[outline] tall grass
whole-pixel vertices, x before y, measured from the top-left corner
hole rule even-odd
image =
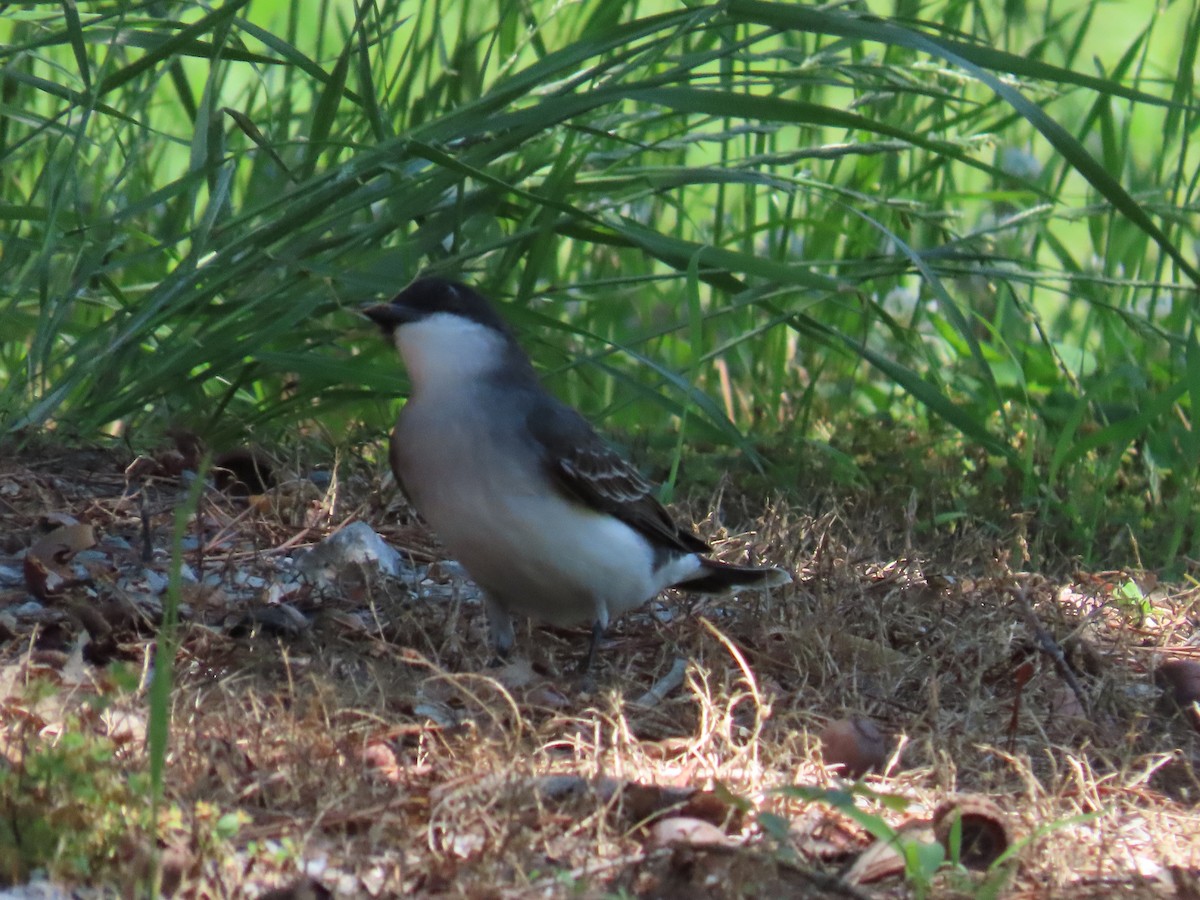
[[[176,3],[115,1],[6,8],[0,55],[0,305],[5,323],[0,410],[7,431],[51,426],[74,437],[115,431],[136,444],[175,424],[214,434],[276,435],[300,422],[341,433],[353,422],[380,428],[403,381],[389,351],[360,326],[354,307],[395,291],[421,270],[464,276],[502,299],[558,394],[626,432],[678,423],[687,443],[714,444],[809,466],[834,457],[852,468],[849,422],[905,421],[895,433],[962,447],[963,467],[1005,484],[1008,495],[1068,525],[1081,552],[1102,557],[1125,530],[1152,542],[1155,565],[1196,551],[1196,436],[1190,420],[1200,387],[1195,321],[1198,162],[1194,81],[1200,13],[1185,5],[913,3],[817,6],[759,1],[487,4],[477,0]]]

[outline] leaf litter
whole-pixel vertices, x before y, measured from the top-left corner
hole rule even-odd
[[[168,578],[171,526],[192,470],[171,451],[128,468],[113,453],[66,451],[0,464],[0,748],[9,775],[0,782],[0,880],[18,886],[40,873],[57,884],[127,893],[160,861],[163,892],[176,896],[683,896],[1061,896],[1194,896],[1199,873],[1195,586],[1165,586],[1143,572],[1036,574],[1014,567],[1007,540],[982,531],[913,537],[911,523],[863,500],[824,501],[822,511],[722,493],[686,502],[723,559],[764,559],[793,569],[796,583],[768,594],[697,603],[670,595],[615,623],[590,684],[574,676],[585,631],[526,624],[518,636],[519,659],[493,669],[479,594],[377,471],[365,463],[295,476],[259,452],[238,453],[242,490],[207,489],[184,538],[181,622],[167,766],[167,805],[154,836],[135,815],[106,817],[107,807],[137,808],[136,778],[146,771],[146,691]],[[109,785],[109,795],[48,789],[33,767],[83,741],[106,748],[87,785]],[[41,815],[57,834],[81,830],[73,859],[34,851],[17,833]],[[54,806],[102,805],[81,825]]]

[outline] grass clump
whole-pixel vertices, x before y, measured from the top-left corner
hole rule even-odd
[[[1012,502],[1088,561],[1127,550],[1131,531],[1146,564],[1167,565],[1198,544],[1191,400],[1197,393],[1191,295],[1197,287],[1192,77],[1200,19],[1187,5],[1122,7],[1115,32],[1095,2],[1067,11],[961,3],[809,7],[752,0],[685,6],[655,2],[507,7],[456,0],[412,10],[395,0],[360,5],[232,2],[209,10],[178,2],[140,6],[122,1],[101,7],[29,7],[4,18],[5,115],[0,127],[4,227],[0,301],[13,339],[0,350],[0,412],[9,433],[53,426],[62,437],[114,432],[141,446],[171,428],[187,427],[221,443],[252,435],[268,442],[299,426],[326,437],[386,427],[385,397],[404,391],[389,353],[356,328],[355,306],[395,291],[421,270],[465,276],[502,299],[558,393],[626,434],[673,428],[673,448],[705,443],[761,461],[749,431],[775,445],[842,459],[813,429],[864,429],[887,417],[931,441],[945,428],[998,464]]]

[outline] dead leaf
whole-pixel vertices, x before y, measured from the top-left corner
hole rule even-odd
[[[844,877],[845,881],[852,885],[863,885],[902,875],[906,870],[906,862],[898,847],[898,838],[877,840],[859,855]],[[927,821],[921,820],[907,823],[898,830],[898,835],[905,840],[931,844],[935,842],[935,837],[932,829]]]
[[[884,671],[908,664],[908,658],[902,653],[881,643],[841,631],[833,631],[829,636],[830,649],[836,659],[845,667],[859,667],[876,671]]]
[[[96,545],[94,529],[91,525],[77,523],[57,528],[34,543],[27,552],[24,561],[25,580],[30,593],[42,601],[57,595],[77,580],[67,564],[75,554]]]
[[[76,552],[96,546],[96,539],[93,527],[89,524],[76,523],[63,525],[36,541],[30,549],[28,553],[46,561],[52,560],[60,564],[67,562]]]
[[[537,680],[537,676],[532,667],[531,663],[526,659],[518,658],[498,668],[492,670],[489,674],[492,678],[508,690],[513,690],[528,687]]]
[[[371,740],[362,751],[362,761],[369,775],[390,784],[396,784],[400,782],[401,771],[396,755],[390,746],[383,741]]]
[[[734,827],[740,827],[741,813],[716,792],[687,787],[630,782],[620,786],[621,800],[625,814],[635,822],[646,821],[669,814],[704,820],[714,824],[730,823]]]

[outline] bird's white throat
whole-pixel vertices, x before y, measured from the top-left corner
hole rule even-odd
[[[416,390],[447,387],[457,382],[471,381],[497,369],[511,348],[508,338],[495,329],[458,315],[440,312],[395,329],[394,342],[403,359],[410,378]]]

